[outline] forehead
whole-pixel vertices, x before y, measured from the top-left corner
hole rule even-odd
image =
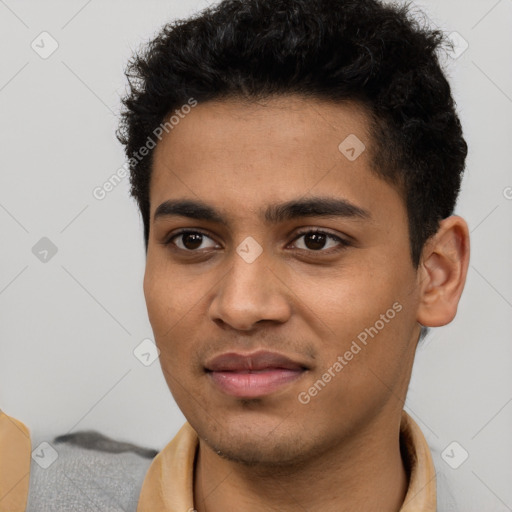
[[[151,216],[162,202],[175,198],[198,199],[237,217],[248,211],[260,211],[264,204],[294,200],[309,195],[333,196],[343,198],[366,209],[380,195],[384,200],[386,195],[394,194],[394,199],[400,201],[399,196],[371,170],[371,153],[373,149],[367,115],[359,105],[352,103],[337,103],[287,96],[249,102],[238,100],[213,101],[197,105],[164,136],[155,149],[150,190]]]

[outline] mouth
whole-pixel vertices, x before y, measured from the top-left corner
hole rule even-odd
[[[257,398],[269,395],[301,377],[307,371],[308,367],[281,354],[267,351],[260,351],[248,354],[241,354],[233,352],[222,354],[209,361],[205,366],[205,370],[211,379],[216,388],[225,394],[239,398]]]

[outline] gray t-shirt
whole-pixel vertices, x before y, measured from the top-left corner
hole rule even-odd
[[[81,432],[59,437],[49,443],[33,445],[28,502],[26,512],[88,512],[92,511],[111,512],[136,512],[138,498],[146,472],[157,452],[127,443],[123,443],[112,440],[96,432]]]

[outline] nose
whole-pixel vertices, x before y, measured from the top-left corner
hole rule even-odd
[[[269,268],[268,262],[263,253],[256,260],[249,263],[234,252],[230,269],[219,282],[209,308],[209,313],[211,320],[223,326],[227,325],[234,329],[242,331],[249,331],[255,328],[255,324],[266,321],[280,324],[286,322],[291,315],[290,292],[286,285],[273,269]]]

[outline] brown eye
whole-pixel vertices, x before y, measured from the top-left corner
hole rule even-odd
[[[172,236],[166,244],[173,244],[180,249],[187,251],[194,251],[200,248],[212,248],[216,246],[215,242],[211,238],[204,234],[200,232],[192,231],[183,231],[179,233]],[[208,239],[211,243],[208,247],[208,245],[204,246],[203,244],[207,243]]]
[[[336,236],[326,232],[315,230],[311,230],[300,233],[294,242],[299,249],[310,251],[323,252],[329,252],[328,250],[333,248],[334,250],[343,248],[349,245],[347,242]],[[300,243],[300,239],[303,239]]]
[[[182,235],[182,239],[184,247],[187,249],[192,250],[196,249],[201,246],[203,237],[201,234],[193,233],[188,233],[190,234],[186,234]]]
[[[305,235],[304,242],[305,246],[309,249],[314,250],[318,250],[323,248],[327,240],[327,236],[325,234],[317,233],[312,233]]]

